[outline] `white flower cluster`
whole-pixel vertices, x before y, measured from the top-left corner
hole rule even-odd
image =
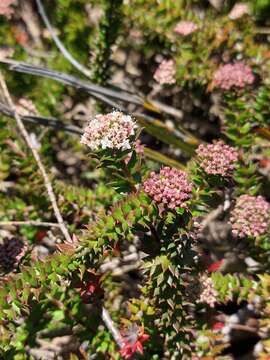
[[[123,114],[123,112],[116,111],[104,115],[99,113],[95,118],[90,121],[88,125],[85,129],[81,139],[81,143],[86,145],[93,151],[97,151],[103,149],[113,149],[126,150],[131,148],[131,137],[135,135],[136,124],[131,116]]]

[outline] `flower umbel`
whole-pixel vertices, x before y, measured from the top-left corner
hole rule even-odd
[[[139,327],[135,324],[133,324],[129,329],[124,332],[123,336],[123,340],[125,344],[124,347],[121,348],[120,352],[121,356],[125,359],[129,359],[132,355],[138,351],[139,353],[143,354],[143,348],[142,344],[149,339],[149,335],[148,335],[144,333],[144,329],[143,327]]]
[[[131,148],[131,137],[135,135],[136,124],[132,117],[123,113],[118,111],[116,111],[104,115],[99,113],[95,118],[90,121],[88,125],[85,129],[81,139],[81,143],[86,145],[93,151],[108,149],[116,149],[124,151]]]
[[[191,195],[190,194],[192,190],[192,184],[188,181],[187,174],[183,171],[167,167],[162,167],[159,174],[151,171],[149,178],[144,181],[143,185],[144,191],[158,203],[160,203],[169,208],[174,209],[178,207],[187,208],[185,201],[189,199]]]
[[[176,26],[174,29],[174,32],[180,35],[186,36],[189,35],[194,32],[198,30],[198,26],[194,23],[190,21],[180,21]]]
[[[214,86],[223,90],[228,90],[234,87],[243,88],[247,85],[251,84],[255,81],[255,77],[252,72],[251,68],[245,65],[241,62],[233,64],[228,64],[224,65],[217,70],[214,75],[213,84]]]
[[[218,295],[218,292],[215,290],[213,282],[211,278],[205,275],[203,276],[202,276],[200,280],[202,289],[199,300],[200,302],[208,304],[210,307],[214,307],[216,302],[216,299]]]
[[[246,3],[242,3],[240,2],[235,4],[232,9],[228,15],[229,19],[234,20],[236,20],[240,18],[244,15],[249,14],[249,5]]]
[[[163,60],[157,69],[154,74],[154,78],[158,83],[162,85],[165,84],[173,84],[176,82],[175,77],[176,73],[175,64],[173,60]]]
[[[199,158],[199,164],[202,169],[208,174],[225,176],[229,176],[235,168],[238,157],[237,151],[232,147],[226,144],[221,141],[214,142],[216,143],[206,145],[202,144],[197,148],[196,152]]]
[[[38,115],[38,111],[32,101],[25,98],[20,98],[16,104],[16,109],[18,113],[22,116],[32,116]]]
[[[12,4],[13,6],[16,2],[16,0],[1,0],[0,5],[0,15],[3,15],[7,17],[11,17],[9,16],[12,15],[14,11],[11,7]]]
[[[256,237],[264,234],[267,232],[269,225],[269,218],[270,204],[261,196],[251,196],[246,194],[242,195],[237,199],[236,204],[231,214],[230,221],[232,228],[233,235],[242,238],[248,236]]]

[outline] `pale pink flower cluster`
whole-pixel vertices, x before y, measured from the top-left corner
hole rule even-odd
[[[27,246],[21,240],[14,238],[10,238],[12,239],[5,239],[3,243],[3,244],[0,245],[0,267],[6,271],[9,271],[16,267],[21,259],[25,254],[27,249]]]
[[[224,143],[221,140],[207,145],[202,144],[195,150],[199,158],[199,164],[202,169],[208,174],[225,176],[229,176],[234,169],[236,165],[238,158],[238,154],[236,150],[232,147]]]
[[[249,5],[247,3],[243,3],[241,1],[240,3],[236,3],[228,15],[229,19],[234,20],[236,20],[240,18],[244,15],[249,14]]]
[[[217,300],[218,292],[215,290],[214,285],[214,284],[211,278],[206,276],[207,275],[203,275],[200,280],[200,282],[202,290],[199,300],[200,302],[208,304],[210,307],[214,307]]]
[[[149,178],[143,182],[143,187],[144,191],[158,203],[160,203],[169,208],[174,209],[178,207],[186,208],[188,206],[184,203],[191,197],[192,185],[188,180],[187,174],[183,171],[176,169],[168,167],[163,167],[158,174],[151,172]]]
[[[85,129],[81,139],[81,143],[86,145],[93,151],[104,149],[113,149],[126,150],[131,148],[131,137],[135,135],[136,124],[132,118],[132,117],[123,113],[118,111],[116,111],[104,115],[99,113],[95,118],[90,121],[88,125]]]
[[[7,58],[11,58],[13,55],[15,50],[13,48],[6,46],[4,48],[4,46],[0,48],[0,60],[3,60]]]
[[[162,85],[165,84],[173,84],[176,82],[175,77],[176,73],[175,64],[173,60],[163,60],[160,64],[158,68],[156,70],[154,74],[154,78],[158,83]]]
[[[255,77],[250,67],[247,66],[241,62],[236,63],[232,64],[231,63],[224,65],[217,70],[214,75],[213,84],[214,86],[223,90],[228,90],[234,87],[243,88],[247,85],[251,85],[255,81]]]
[[[16,104],[16,109],[18,113],[22,116],[29,116],[34,115],[34,116],[38,114],[38,110],[36,108],[34,104],[31,100],[23,98],[20,98]]]
[[[194,22],[190,21],[180,21],[176,26],[174,29],[174,32],[180,35],[186,36],[189,35],[198,30],[198,27]]]
[[[267,231],[269,226],[270,204],[261,196],[241,195],[237,200],[234,208],[231,214],[230,221],[232,228],[233,235],[242,238],[248,236],[256,237],[265,234]]]
[[[12,15],[14,11],[11,6],[12,4],[13,6],[16,2],[16,0],[1,0],[0,3],[0,15],[3,15],[7,17],[11,17],[9,16]]]

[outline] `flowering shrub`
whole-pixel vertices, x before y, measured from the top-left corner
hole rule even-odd
[[[0,359],[32,359],[156,359],[170,360],[213,359],[221,360],[248,359],[267,360],[270,355],[270,266],[269,249],[270,175],[269,44],[267,40],[267,4],[258,0],[241,3],[234,1],[100,0],[31,1],[2,1],[0,5],[1,22],[0,127]]]

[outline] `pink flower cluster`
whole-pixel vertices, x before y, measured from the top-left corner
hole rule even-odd
[[[242,238],[248,236],[256,237],[264,234],[267,232],[269,225],[269,220],[270,204],[261,196],[241,195],[237,200],[234,208],[231,214],[230,221],[232,228],[233,235]]]
[[[195,150],[199,158],[199,164],[202,169],[208,174],[225,176],[229,176],[232,170],[234,170],[238,157],[237,151],[232,147],[228,145],[223,143],[223,141],[218,141],[211,144],[206,145],[202,144]]]
[[[144,191],[158,203],[160,203],[169,208],[174,209],[178,207],[187,208],[185,201],[189,199],[191,195],[190,194],[192,190],[192,184],[188,181],[187,174],[180,170],[167,167],[162,167],[159,174],[152,172],[147,180],[143,184]]]
[[[9,16],[12,15],[14,11],[11,7],[12,4],[13,6],[16,2],[16,0],[1,0],[0,3],[0,15],[3,15],[7,17],[11,17]]]
[[[240,18],[244,15],[249,14],[249,5],[247,3],[243,3],[239,2],[241,3],[236,3],[228,15],[229,19],[234,20],[236,20]]]
[[[162,85],[165,84],[173,84],[176,82],[175,77],[176,73],[175,64],[173,60],[163,60],[157,69],[154,74],[154,78],[158,83]]]
[[[176,26],[174,29],[174,32],[180,35],[186,36],[189,35],[194,32],[198,30],[198,26],[194,23],[190,21],[180,21]]]
[[[24,98],[20,98],[16,104],[16,109],[18,113],[22,116],[37,115],[38,113],[38,111],[32,101]]]
[[[0,245],[0,267],[4,269],[6,271],[10,271],[17,266],[22,257],[24,256],[27,249],[27,246],[21,240],[14,238],[10,238],[12,239],[5,239],[3,243],[3,244]]]
[[[130,116],[118,111],[114,111],[105,115],[101,114],[96,115],[96,117],[90,121],[88,125],[85,129],[81,139],[81,143],[86,145],[93,151],[104,149],[113,149],[126,150],[131,148],[131,137],[135,135],[136,124]]]
[[[208,304],[210,307],[214,307],[215,305],[218,294],[214,287],[214,284],[211,278],[205,275],[201,277],[200,281],[202,289],[199,300],[200,302]]]
[[[251,68],[245,65],[241,62],[236,63],[232,64],[231,63],[224,65],[217,70],[214,75],[213,84],[214,86],[223,90],[228,90],[234,87],[243,88],[247,85],[251,84],[255,81],[255,77],[252,72]]]

